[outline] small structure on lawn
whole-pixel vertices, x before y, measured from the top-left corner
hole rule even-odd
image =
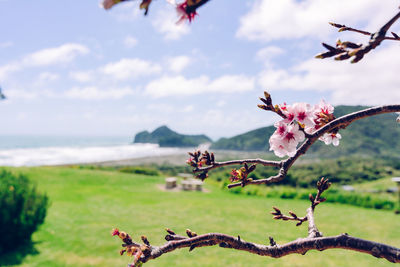
[[[193,178],[193,174],[189,173],[178,173],[178,176],[183,178],[183,180],[191,179]]]
[[[353,192],[355,190],[353,186],[349,185],[343,185],[342,188],[344,191]]]
[[[198,180],[194,180],[193,183],[193,188],[194,186],[193,190],[198,191],[202,191],[203,189],[203,181]]]
[[[189,179],[183,180],[181,184],[184,191],[203,191],[202,184],[203,186],[203,182],[202,181],[191,178]]]
[[[182,186],[182,190],[187,191],[191,191],[192,189],[192,183],[188,180],[183,180],[181,184]]]
[[[180,188],[178,186],[178,182],[176,177],[169,177],[165,179],[165,189],[170,190],[176,189],[180,189],[185,191],[203,191],[203,182],[197,179],[193,178],[193,174],[184,173],[180,173],[177,175],[181,178],[182,178],[180,186]]]
[[[166,185],[165,183],[166,189],[173,189],[177,187],[177,179],[174,177],[169,177],[165,179]]]
[[[394,177],[393,176],[392,181],[397,183],[398,188],[397,192],[398,190],[399,201],[398,206],[395,212],[396,214],[400,214],[400,177]]]

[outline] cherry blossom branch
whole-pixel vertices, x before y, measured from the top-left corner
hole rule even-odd
[[[343,129],[355,121],[361,119],[381,114],[399,112],[400,110],[400,105],[387,105],[385,106],[380,106],[367,109],[359,111],[343,116],[332,121],[328,123],[324,126],[310,135],[305,141],[297,150],[294,156],[288,158],[284,160],[280,161],[280,169],[277,175],[262,179],[249,181],[244,184],[241,182],[228,185],[228,188],[231,188],[239,186],[244,186],[250,184],[269,184],[281,181],[285,178],[287,173],[290,168],[299,157],[307,152],[307,151],[319,138],[325,134],[339,129]]]
[[[318,126],[315,131],[310,133],[305,131],[305,124],[299,129],[303,132],[306,139],[289,158],[279,161],[272,161],[260,159],[252,159],[234,160],[222,162],[216,162],[214,154],[207,151],[203,153],[199,151],[193,153],[189,153],[190,157],[187,163],[194,168],[192,172],[197,173],[197,177],[203,180],[208,177],[208,171],[220,167],[232,165],[245,165],[238,170],[232,170],[231,182],[240,181],[228,185],[228,189],[239,186],[243,187],[250,184],[269,184],[281,181],[286,177],[288,171],[294,163],[301,155],[305,154],[310,147],[319,139],[328,133],[336,135],[340,129],[344,129],[350,124],[357,120],[385,113],[392,113],[400,111],[400,105],[385,105],[371,108],[359,111],[337,118],[328,110],[330,106],[324,106],[320,114],[314,127]],[[263,104],[258,106],[259,108],[276,113],[285,120],[289,120],[288,116],[295,116],[287,110],[289,106],[283,105],[273,105],[271,97],[267,92],[264,92],[264,98],[260,98]],[[255,180],[247,177],[255,168],[257,164],[268,166],[278,167],[280,171],[275,175],[267,178]],[[252,163],[252,167],[247,165]],[[299,121],[298,124],[303,125]],[[290,123],[293,123],[293,119]]]
[[[144,263],[148,261],[159,257],[174,250],[188,247],[193,249],[196,248],[218,245],[223,248],[229,248],[244,251],[262,256],[267,256],[277,258],[292,254],[300,254],[304,255],[308,250],[317,250],[322,251],[328,249],[338,248],[366,253],[378,258],[384,258],[389,261],[395,263],[400,263],[400,249],[384,244],[358,238],[343,234],[335,236],[325,237],[304,238],[281,245],[271,246],[249,242],[243,240],[235,237],[219,233],[210,233],[194,237],[182,239],[174,241],[170,241],[163,245],[158,247],[151,246],[149,255],[139,259]]]
[[[298,239],[282,245],[278,245],[272,237],[269,237],[270,245],[256,244],[256,243],[244,241],[240,236],[235,237],[220,233],[211,233],[200,235],[188,229],[186,231],[187,237],[180,235],[169,229],[166,229],[167,233],[165,237],[166,243],[160,246],[152,246],[145,236],[141,237],[143,244],[135,243],[130,236],[124,232],[114,229],[112,235],[118,235],[123,241],[123,248],[120,253],[122,256],[125,252],[130,256],[134,256],[134,262],[128,266],[140,266],[150,260],[155,259],[167,253],[180,249],[188,247],[190,252],[196,248],[211,246],[216,246],[244,251],[262,256],[267,256],[275,258],[279,258],[291,254],[300,254],[304,255],[308,250],[317,250],[322,251],[327,249],[338,248],[366,253],[378,258],[384,258],[389,261],[395,263],[400,263],[400,249],[384,244],[358,238],[343,234],[335,236],[325,237],[319,232],[314,222],[314,211],[316,206],[326,200],[321,197],[322,193],[329,188],[330,184],[326,179],[322,178],[317,184],[318,192],[315,198],[310,195],[311,206],[307,210],[307,215],[302,218],[297,217],[293,212],[289,212],[291,216],[283,215],[279,209],[274,207],[274,219],[277,219],[298,221],[297,226],[301,225],[305,221],[309,222],[307,237]]]
[[[196,12],[197,8],[198,8],[210,1],[211,0],[198,0],[196,1],[192,1],[195,2],[191,5],[188,5],[186,9],[186,13],[188,14]]]
[[[400,12],[399,12],[393,17],[375,33],[371,33],[367,31],[359,30],[354,28],[348,27],[344,25],[335,23],[329,23],[334,27],[339,28],[339,32],[346,31],[350,31],[359,33],[365,35],[371,36],[368,44],[364,45],[346,41],[346,42],[337,41],[336,47],[323,43],[322,44],[328,51],[317,55],[316,58],[320,58],[322,59],[335,56],[334,60],[346,60],[353,57],[351,63],[356,63],[360,61],[365,55],[378,46],[385,40],[391,40],[400,41],[400,37],[396,33],[392,32],[392,36],[386,36],[386,35],[390,28],[400,17]]]
[[[183,13],[181,19],[182,20],[188,19],[190,21],[193,19],[196,14],[196,10],[203,5],[210,1],[211,0],[190,0],[192,1],[185,0],[178,4],[175,0],[169,0],[172,4],[176,5],[177,9],[179,13]],[[133,1],[131,0],[103,0],[101,4],[102,7],[107,10],[112,8],[115,5],[124,2]],[[145,10],[144,15],[147,15],[149,10],[150,5],[152,2],[152,0],[141,0],[141,2],[139,6],[140,8]]]

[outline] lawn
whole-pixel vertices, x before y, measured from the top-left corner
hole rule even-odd
[[[111,228],[117,227],[132,234],[137,241],[141,235],[146,235],[154,245],[163,244],[164,228],[168,227],[182,235],[187,227],[198,233],[219,232],[235,235],[240,234],[242,239],[262,243],[268,243],[268,236],[273,236],[279,245],[306,235],[307,225],[297,227],[291,222],[274,221],[269,213],[273,205],[279,207],[284,211],[293,210],[299,215],[303,213],[308,205],[308,201],[274,199],[232,194],[210,184],[206,186],[209,193],[189,192],[166,192],[159,189],[157,185],[162,184],[165,177],[127,174],[114,171],[84,170],[62,167],[38,167],[34,168],[11,168],[13,172],[26,174],[37,183],[39,190],[47,192],[51,202],[46,222],[34,236],[34,247],[0,258],[0,265],[5,266],[12,264],[20,266],[77,266],[125,266],[131,261],[127,256],[119,257],[120,239],[110,236]],[[391,266],[388,261],[359,253],[340,250],[312,251],[304,255],[292,255],[279,259],[268,258],[216,247],[196,249],[189,253],[188,249],[172,252],[144,265],[147,266],[320,266]],[[396,215],[392,212],[353,207],[345,205],[324,203],[316,209],[316,222],[324,235],[334,235],[345,232],[358,237],[386,243],[398,247],[400,246],[400,215]]]

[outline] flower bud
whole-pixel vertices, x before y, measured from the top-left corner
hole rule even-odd
[[[127,237],[127,233],[123,232],[119,232],[118,236],[120,236],[118,237],[122,239],[122,240],[126,238]]]
[[[118,237],[120,233],[118,229],[119,228],[114,228],[111,233],[112,236],[118,235]]]
[[[128,248],[127,248],[126,252],[128,256],[133,256],[138,250],[138,248],[133,246],[132,246]]]

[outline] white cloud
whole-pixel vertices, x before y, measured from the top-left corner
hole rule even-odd
[[[272,59],[273,59],[276,57],[285,53],[285,50],[277,46],[267,46],[267,47],[260,49],[256,54],[256,60],[259,61],[263,62],[266,65],[271,64]]]
[[[71,62],[79,55],[83,55],[89,53],[89,49],[87,47],[80,44],[72,43],[68,43],[54,48],[49,48],[38,51],[27,56],[22,60],[22,65],[27,66],[45,66]]]
[[[41,84],[58,80],[60,76],[58,74],[49,72],[43,72],[39,74],[37,81]]]
[[[255,88],[255,78],[242,75],[228,75],[222,76],[214,80],[210,80],[207,76],[204,75],[197,78],[187,79],[183,76],[179,75],[180,76],[164,76],[157,80],[150,82],[146,87],[145,92],[150,95],[156,97],[162,97],[174,95],[192,95],[212,92],[221,93],[228,93],[249,91]]]
[[[184,112],[185,113],[192,112],[194,110],[194,106],[192,105],[186,105],[188,106],[184,106],[180,111]]]
[[[69,73],[69,77],[74,80],[80,82],[89,82],[93,80],[94,79],[94,75],[93,71],[74,71]]]
[[[0,43],[0,48],[6,48],[10,47],[14,45],[14,43],[10,41],[6,41],[8,42],[4,42]]]
[[[254,89],[255,82],[254,78],[243,75],[224,75],[219,78],[214,80],[209,84],[210,88],[210,91],[221,92],[229,93],[238,92],[250,91],[250,90]]]
[[[176,111],[174,106],[166,103],[150,103],[145,107],[153,113],[155,112],[164,113],[162,114],[174,112]]]
[[[21,99],[25,100],[29,100],[41,98],[52,98],[56,97],[56,93],[53,90],[45,88],[46,89],[36,89],[34,84],[33,83],[30,87],[26,87],[22,89],[20,88],[16,88],[8,89],[6,92],[6,96],[7,96],[9,100],[21,100]]]
[[[0,67],[0,80],[5,80],[9,74],[13,72],[18,71],[22,68],[21,65],[15,62],[14,62],[1,66]]]
[[[265,0],[256,0],[250,11],[240,19],[240,26],[237,32],[237,36],[251,40],[256,40],[269,41],[283,39],[289,39],[306,37],[323,38],[331,34],[337,32],[327,23],[331,21],[352,26],[362,25],[371,31],[376,31],[394,15],[398,7],[398,1],[386,1],[383,5],[381,0],[338,0],[334,1],[318,0],[281,0],[277,1]]]
[[[39,96],[38,92],[37,92],[30,90],[12,89],[14,90],[7,90],[6,94],[8,99],[28,99],[28,100],[37,98]]]
[[[324,60],[316,59],[311,59],[297,65],[287,70],[281,69],[268,68],[260,73],[258,82],[264,88],[268,88],[268,90],[281,90],[286,89],[331,91],[332,102],[342,104],[360,104],[369,105],[393,103],[400,103],[399,77],[397,72],[400,68],[400,57],[399,48],[395,43],[388,47],[381,47],[367,55],[363,60],[356,64],[351,64],[347,61],[339,62],[329,59]]]
[[[172,113],[176,114],[178,112],[183,112],[185,113],[190,112],[194,110],[194,106],[192,105],[185,105],[187,106],[178,105],[180,106],[168,104],[167,103],[163,103],[157,102],[159,103],[152,103],[147,105],[146,107],[150,112],[151,110],[151,114],[155,114],[153,113],[156,112],[165,116],[167,114]]]
[[[136,2],[126,2],[124,3],[113,7],[112,12],[109,13],[119,21],[124,22],[131,22],[136,20],[141,14],[142,13],[138,6]]]
[[[95,86],[89,86],[87,87],[74,87],[65,92],[65,96],[69,98],[78,99],[89,100],[93,100],[116,99],[120,99],[126,96],[132,95],[134,94],[134,90],[128,86],[120,88],[106,88],[108,89],[101,88],[101,89]]]
[[[155,97],[163,97],[171,95],[188,95],[197,94],[205,91],[209,82],[209,78],[206,76],[201,76],[197,78],[191,79],[187,79],[180,75],[178,76],[174,76],[172,77],[168,76],[164,76],[160,78],[149,83],[146,87],[145,92]]]
[[[75,43],[68,43],[57,47],[44,49],[27,55],[21,59],[9,63],[0,67],[0,79],[4,80],[10,73],[14,72],[19,71],[27,67],[34,67],[54,65],[67,63],[72,61],[79,55],[83,55],[89,53],[90,50],[85,46]]]
[[[216,104],[216,106],[220,108],[223,107],[227,104],[225,100],[219,100]]]
[[[137,39],[131,36],[127,36],[126,38],[125,36],[124,43],[125,47],[130,48],[131,48],[137,45],[138,41]]]
[[[191,58],[187,56],[178,56],[176,57],[170,58],[167,60],[168,68],[172,71],[178,73],[180,72],[188,66],[191,62]]]
[[[177,40],[182,36],[187,34],[190,32],[190,28],[187,23],[183,23],[177,24],[178,17],[176,15],[173,11],[167,8],[163,8],[158,10],[156,17],[153,21],[152,24],[155,30],[164,35],[165,40]]]
[[[83,118],[89,120],[91,120],[97,117],[95,116],[97,115],[95,111],[88,111],[83,113]]]
[[[161,72],[161,66],[152,62],[134,58],[130,59],[131,58],[124,58],[114,63],[109,63],[100,69],[104,74],[112,76],[116,79],[123,80],[140,77],[141,76],[145,76]]]

